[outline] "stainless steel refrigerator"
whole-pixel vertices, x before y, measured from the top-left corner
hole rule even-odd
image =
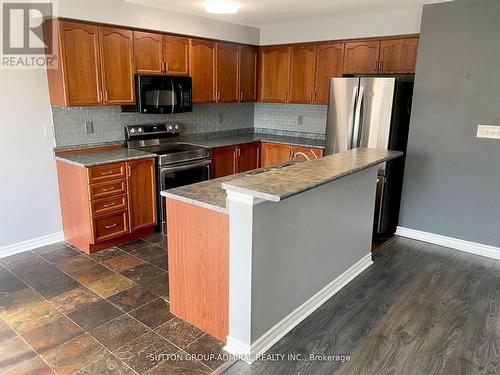
[[[326,131],[325,156],[335,153],[359,147],[396,150],[406,152],[413,90],[413,76],[394,76],[392,77],[364,77],[332,78],[330,82],[330,95]],[[380,165],[378,172],[376,204],[374,226],[374,237],[380,237],[393,234],[398,223],[405,161],[404,157]]]

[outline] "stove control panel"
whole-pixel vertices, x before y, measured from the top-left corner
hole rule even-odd
[[[171,123],[151,124],[135,125],[129,126],[125,126],[126,138],[137,138],[141,136],[150,138],[157,135],[158,137],[165,136],[175,136],[179,135],[181,127],[181,123],[175,123]]]

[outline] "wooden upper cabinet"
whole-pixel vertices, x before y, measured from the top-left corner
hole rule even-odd
[[[273,46],[271,47],[261,47],[259,55],[259,100],[263,102],[288,102],[289,98],[290,55],[290,46]]]
[[[211,174],[212,179],[234,174],[237,172],[237,146],[229,146],[225,147],[216,148],[212,149],[212,169]]]
[[[239,102],[239,68],[240,50],[238,45],[226,43],[217,43],[216,48],[216,54],[217,58],[216,63],[217,71],[216,75],[217,79],[217,93],[216,98],[218,102]]]
[[[166,74],[171,75],[187,76],[189,73],[189,39],[182,37],[163,35],[164,57],[164,63],[165,61],[164,69]]]
[[[103,103],[108,105],[135,104],[135,99],[134,71],[133,56],[133,31],[116,28],[100,27],[101,61],[101,71],[104,96]]]
[[[306,45],[295,45],[291,47],[291,52],[290,95],[289,101],[292,103],[311,103],[314,99],[314,86],[315,70],[316,50],[316,46],[311,44]]]
[[[49,86],[51,97],[51,104],[62,106],[78,106],[101,105],[101,89],[99,59],[99,34],[97,26],[63,21],[59,23],[59,38],[62,66],[56,71],[48,70]],[[63,77],[60,72],[64,72]]]
[[[237,172],[240,173],[259,168],[260,160],[260,142],[253,142],[255,143],[244,144],[238,145],[237,156]]]
[[[407,39],[381,40],[379,67],[379,73],[411,73],[415,72],[415,69],[419,38],[405,38]]]
[[[127,163],[127,183],[128,197],[129,219],[130,228],[131,232],[156,225],[156,192],[155,169],[155,159],[145,159],[147,160],[132,161]]]
[[[240,102],[253,102],[257,100],[256,82],[257,76],[257,66],[258,50],[256,47],[248,46],[241,46],[240,51]]]
[[[216,48],[214,42],[194,39],[190,39],[190,47],[189,51],[190,57],[190,73],[192,77],[192,87],[193,103],[208,103],[215,102],[216,78],[215,65],[216,57],[215,59]]]
[[[343,65],[344,43],[329,43],[325,44],[319,44],[316,48],[316,65],[315,88],[315,93],[314,104],[328,104],[329,94],[329,86],[330,78],[335,77],[342,77],[343,73]]]
[[[351,42],[345,43],[344,64],[344,74],[373,74],[377,73],[378,62],[379,58],[380,42],[379,40],[368,40],[364,41]]]
[[[134,31],[134,50],[136,70],[137,73],[150,74],[161,74],[163,69],[163,52],[162,35],[158,34]]]

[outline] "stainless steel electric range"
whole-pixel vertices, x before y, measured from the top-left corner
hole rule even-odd
[[[208,180],[210,179],[211,173],[211,151],[209,148],[180,141],[180,134],[181,124],[177,123],[164,123],[160,124],[150,124],[130,126],[125,126],[125,135],[128,148],[137,149],[157,154],[156,162],[157,168],[156,168],[158,203],[158,222],[161,227],[162,232],[165,232],[166,215],[164,201],[160,195],[160,191]]]

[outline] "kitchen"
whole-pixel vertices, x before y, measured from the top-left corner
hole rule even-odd
[[[295,24],[281,24],[274,19],[260,29],[225,23],[233,14],[206,18],[203,10],[190,10],[166,29],[159,18],[171,12],[158,5],[112,0],[117,9],[135,10],[146,17],[142,22],[106,9],[100,16],[59,3],[58,17],[45,19],[43,28],[60,59],[57,69],[44,69],[46,83],[38,92],[46,98],[38,107],[50,110],[48,125],[43,124],[44,142],[50,149],[49,172],[38,181],[50,181],[56,193],[54,210],[53,195],[33,203],[56,212],[57,234],[41,229],[51,223],[48,217],[25,230],[42,232],[15,241],[16,231],[4,232],[0,258],[3,284],[0,297],[3,345],[14,348],[6,354],[6,370],[36,369],[39,373],[96,373],[114,368],[116,373],[175,373],[184,369],[194,373],[264,371],[299,371],[300,362],[271,363],[258,359],[266,353],[295,353],[301,348],[288,344],[300,333],[302,345],[314,342],[316,315],[322,314],[332,320],[325,333],[350,316],[365,322],[366,315],[341,311],[342,298],[361,299],[370,312],[370,298],[388,305],[389,311],[377,313],[353,342],[347,332],[329,333],[352,341],[329,354],[351,353],[356,363],[307,361],[309,371],[355,371],[383,364],[363,356],[373,336],[399,329],[385,322],[403,322],[399,297],[418,287],[420,299],[429,292],[420,286],[426,281],[419,273],[433,275],[430,256],[451,263],[449,271],[486,267],[485,287],[498,260],[492,205],[462,201],[467,212],[448,202],[441,210],[446,220],[433,210],[450,198],[448,181],[438,186],[439,176],[460,177],[452,172],[453,160],[463,160],[455,151],[442,162],[431,157],[437,146],[426,147],[425,137],[432,131],[421,119],[449,115],[446,106],[436,109],[424,94],[430,89],[442,100],[431,76],[436,71],[453,76],[435,64],[432,55],[450,63],[442,44],[455,45],[454,35],[437,36],[442,29],[436,19],[443,16],[453,31],[465,13],[481,16],[498,8],[487,0],[475,11],[466,0],[426,5],[420,22],[421,4],[388,11],[387,19],[398,19],[386,33],[379,24],[356,32],[345,26],[350,17],[336,16],[337,25],[327,31],[303,29],[302,37],[294,34]],[[479,142],[473,161],[494,150],[495,126],[495,113],[483,110],[469,119],[475,127],[449,137],[460,144]],[[476,89],[476,81],[485,79],[473,69],[474,54],[466,53],[458,59],[471,75],[453,68],[463,85],[446,87],[446,94]],[[219,359],[148,359],[150,354],[193,355],[220,354]],[[481,190],[487,197],[496,180],[482,187],[470,183],[460,195]],[[320,353],[332,341],[322,334],[320,346],[307,349],[308,354]],[[480,230],[465,224],[472,219],[491,218]],[[466,40],[477,42],[478,34],[467,28]],[[454,101],[473,106],[466,93]],[[497,34],[489,29],[480,34],[485,41]],[[244,7],[233,16],[235,21],[246,16]],[[398,285],[388,288],[375,290],[393,279]],[[120,332],[116,343],[109,340],[109,332]],[[434,286],[437,297],[448,279]],[[393,366],[407,366],[408,359],[393,362]],[[364,285],[366,299],[355,292]],[[33,70],[11,73],[35,76]],[[483,167],[473,171],[485,180]],[[421,356],[431,355],[432,350],[421,349]],[[14,359],[26,352],[25,362]],[[478,305],[488,297],[478,294]],[[477,328],[464,326],[464,334]],[[437,327],[449,327],[439,320]]]

